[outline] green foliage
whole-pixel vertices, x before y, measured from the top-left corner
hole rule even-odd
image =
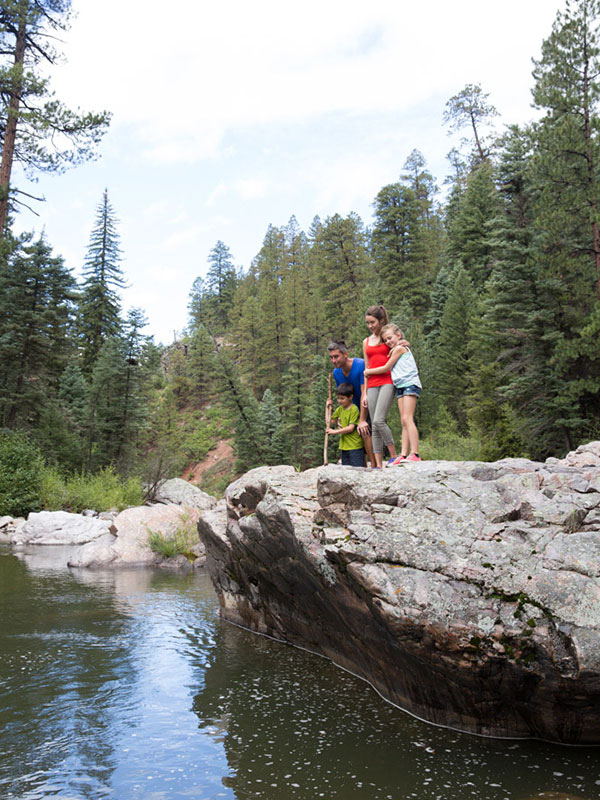
[[[210,266],[205,280],[201,278],[196,279],[191,293],[189,310],[192,321],[195,325],[205,324],[215,333],[221,333],[228,328],[229,315],[232,305],[237,282],[236,274],[230,250],[220,239],[209,253],[208,259]]]
[[[98,114],[73,112],[59,101],[49,87],[48,65],[54,65],[63,60],[54,43],[62,40],[69,25],[71,0],[15,0],[2,3],[0,23],[0,128],[2,140],[2,185],[0,189],[0,239],[4,232],[9,204],[9,189],[13,163],[19,163],[31,177],[37,171],[59,172],[70,166],[84,162],[94,156],[94,147],[100,140],[111,117],[105,112]]]
[[[41,477],[40,498],[42,507],[48,510],[68,510],[74,512],[80,512],[85,509],[93,509],[100,512],[113,509],[122,510],[128,507],[141,505],[143,501],[143,490],[139,477],[131,477],[125,480],[109,465],[92,474],[82,473],[64,476],[57,468],[47,468],[43,470]]]
[[[488,101],[489,94],[484,92],[479,84],[467,84],[461,91],[447,101],[443,119],[445,123],[449,125],[451,131],[459,131],[468,128],[472,137],[473,150],[471,156],[472,162],[476,165],[486,160],[490,154],[490,147],[484,136],[483,129],[490,127],[492,119],[498,115],[497,109]],[[469,138],[462,141],[468,142]]]
[[[36,445],[22,433],[6,430],[0,430],[0,515],[21,516],[27,515],[31,511],[37,511],[41,507],[40,494],[44,464],[42,456]]]
[[[198,543],[198,536],[196,524],[188,517],[182,514],[181,523],[173,534],[170,536],[148,529],[149,541],[149,545],[152,551],[166,558],[170,558],[180,555],[185,555],[190,561],[194,561],[197,556],[193,551],[194,545]]]
[[[50,246],[41,238],[30,244],[31,237],[26,236],[19,242],[15,242],[7,258],[0,263],[0,381],[3,390],[0,396],[0,424],[13,428],[29,424],[38,418],[46,402],[47,396],[53,392],[74,348],[72,337],[75,291],[75,280],[64,265],[62,258],[53,256]]]
[[[284,463],[284,456],[286,440],[284,435],[282,415],[279,409],[278,399],[268,388],[264,394],[258,410],[258,425],[261,438],[265,446],[265,464],[275,465]]]
[[[105,342],[120,333],[123,327],[120,315],[120,299],[118,293],[126,284],[120,264],[122,258],[116,217],[105,190],[100,204],[97,209],[96,221],[91,233],[83,271],[83,283],[80,307],[80,333],[83,351],[83,368],[87,375],[91,372]]]
[[[460,434],[454,417],[445,409],[440,409],[437,427],[425,438],[420,441],[420,456],[425,460],[447,460],[451,461],[474,460],[479,460],[481,456],[480,442],[473,436]]]

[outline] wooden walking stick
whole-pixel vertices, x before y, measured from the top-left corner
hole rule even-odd
[[[331,424],[332,410],[332,395],[331,372],[328,376],[328,402],[326,406],[326,415],[325,413],[326,428],[329,428]],[[324,465],[328,465],[328,438],[329,434],[325,433],[324,451],[323,460]]]

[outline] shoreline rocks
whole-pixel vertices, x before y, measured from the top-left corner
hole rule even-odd
[[[167,482],[160,503],[126,509],[120,513],[112,511],[100,513],[87,509],[80,514],[63,511],[32,512],[26,520],[0,517],[0,543],[10,544],[19,551],[25,548],[56,549],[50,559],[53,563],[62,558],[65,566],[77,568],[127,568],[148,566],[183,571],[203,567],[205,563],[204,549],[196,533],[198,519],[201,513],[216,506],[217,500],[194,486],[178,479]],[[188,554],[196,556],[193,562],[187,555],[177,555],[169,558],[153,551],[149,543],[150,533],[156,533],[168,539],[185,530],[190,541]]]
[[[580,448],[565,459],[536,463],[523,458],[491,462],[422,462],[376,471],[330,466],[298,474],[290,467],[259,468],[248,473],[227,488],[225,509],[202,514],[198,526],[223,617],[246,628],[315,651],[370,682],[382,696],[426,721],[482,735],[542,739],[575,744],[600,743],[600,442]]]

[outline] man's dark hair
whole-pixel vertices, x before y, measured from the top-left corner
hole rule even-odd
[[[331,341],[328,346],[328,351],[338,350],[342,353],[347,353],[348,349],[345,341],[342,339],[335,341]]]
[[[353,397],[354,393],[354,387],[349,383],[341,383],[336,387],[335,392],[336,396]]]

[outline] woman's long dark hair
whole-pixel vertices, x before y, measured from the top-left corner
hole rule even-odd
[[[366,311],[364,316],[371,316],[375,318],[379,321],[380,325],[380,332],[384,325],[389,324],[389,320],[387,312],[382,304],[370,306]]]

